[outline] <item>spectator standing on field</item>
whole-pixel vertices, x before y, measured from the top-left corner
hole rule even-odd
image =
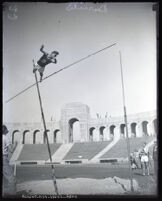
[[[154,141],[153,151],[153,155],[154,167],[154,172],[155,178],[157,178],[158,168],[158,161],[157,157],[158,159],[157,146],[157,141]]]
[[[16,178],[15,178],[13,169],[9,164],[9,153],[12,152],[13,152],[13,148],[11,143],[9,139],[9,136],[7,135],[9,131],[8,130],[6,126],[4,124],[3,127],[3,132],[2,130],[3,134],[3,195],[15,195],[16,193]],[[5,178],[7,182],[7,188],[5,193],[4,180]]]
[[[135,153],[131,153],[130,156],[131,168],[133,169],[137,169],[138,167],[138,163],[137,165]]]
[[[142,149],[139,154],[140,156],[142,168],[142,174],[145,175],[145,174],[150,175],[149,162],[149,153],[147,148],[146,147],[146,143],[144,143],[144,145]]]

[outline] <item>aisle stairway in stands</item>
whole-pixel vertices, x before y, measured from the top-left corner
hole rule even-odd
[[[117,138],[114,138],[111,143],[110,143],[103,149],[92,158],[91,157],[91,162],[95,162],[93,163],[98,162],[99,162],[99,158],[107,152],[114,146],[115,146],[115,144],[121,139]]]
[[[74,143],[74,144],[70,150],[63,159],[65,162],[72,161],[80,161],[87,160],[87,161],[94,157],[94,156],[102,150],[109,144],[110,144],[111,141],[103,141],[101,142],[80,142]]]
[[[10,165],[16,164],[15,163],[18,159],[21,152],[23,148],[23,145],[25,144],[17,144],[16,148],[15,148],[14,152],[11,157],[10,160]]]
[[[57,163],[61,163],[62,160],[69,151],[73,145],[73,143],[70,143],[66,144],[62,144],[52,156],[52,162]],[[50,161],[51,160],[47,160],[46,163],[49,163]]]

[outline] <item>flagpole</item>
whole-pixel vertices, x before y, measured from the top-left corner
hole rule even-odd
[[[125,98],[124,87],[123,70],[122,69],[122,60],[121,53],[119,50],[120,58],[121,76],[122,88],[123,104],[124,114],[124,118],[126,129],[126,135],[127,147],[128,159],[129,169],[130,177],[130,181],[131,191],[134,191],[133,184],[133,176],[131,167],[130,158],[130,143],[128,133],[127,117],[125,102]]]
[[[46,125],[46,124],[43,110],[41,97],[39,88],[37,76],[36,72],[34,73],[35,75],[36,84],[37,88],[38,94],[40,105],[41,113],[43,122],[44,130],[44,134],[47,142],[47,146],[50,160],[51,164],[52,172],[53,182],[56,194],[58,195],[58,190],[56,180],[54,165],[52,163],[51,151],[50,149],[48,136],[46,130],[47,132]],[[34,63],[34,59],[33,61],[33,65],[35,65]]]

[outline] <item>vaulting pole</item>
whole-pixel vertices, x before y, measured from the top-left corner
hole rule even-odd
[[[88,58],[97,54],[103,51],[104,51],[109,48],[113,47],[113,46],[117,44],[115,42],[114,44],[107,46],[106,47],[99,50],[95,52],[94,52],[91,54],[76,61],[62,68],[57,71],[56,71],[53,73],[43,78],[42,81],[58,73],[71,67],[74,66],[74,65],[79,63],[83,61],[84,60],[88,59]],[[37,84],[35,83],[32,84],[23,90],[21,91],[17,94],[6,101],[4,102],[7,103],[9,102],[18,96],[34,86],[35,85]],[[39,80],[38,82],[40,82]]]
[[[122,65],[122,60],[121,53],[119,50],[120,60],[121,76],[122,86],[122,90],[123,102],[124,114],[124,118],[126,129],[126,135],[127,147],[128,159],[129,169],[130,177],[130,181],[131,191],[134,191],[133,184],[133,176],[131,167],[130,158],[130,143],[128,133],[127,117],[126,111],[125,100],[124,84],[123,74]]]
[[[51,163],[52,173],[53,182],[56,194],[57,196],[58,194],[58,190],[56,180],[54,165],[52,163],[51,151],[50,149],[48,137],[47,132],[45,119],[43,111],[42,102],[39,88],[37,76],[36,72],[34,73],[35,75],[36,84],[37,88],[38,94],[40,105],[41,113],[43,122],[44,130],[44,134],[47,142],[47,146],[50,160]],[[35,65],[34,63],[34,59],[33,61],[33,65]]]

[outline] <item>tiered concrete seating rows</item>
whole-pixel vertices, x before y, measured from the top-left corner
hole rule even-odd
[[[48,144],[24,144],[23,148],[19,156],[18,161],[23,161],[36,160],[34,161],[39,160],[48,160],[49,158],[48,150],[47,145]],[[53,155],[60,146],[62,144],[56,143],[54,144],[50,144],[51,155]]]
[[[127,146],[126,139],[120,139],[117,143],[116,145],[115,145],[107,152],[102,156],[99,158],[126,158],[127,156]],[[130,152],[134,152],[136,149],[137,151],[142,147],[145,142],[148,143],[150,142],[155,138],[151,136],[146,136],[148,137],[134,138],[129,138],[130,144]]]
[[[103,142],[87,142],[79,143],[79,142],[74,144],[70,150],[63,159],[64,160],[83,159],[87,159],[89,160],[103,149],[112,141],[105,141]]]

